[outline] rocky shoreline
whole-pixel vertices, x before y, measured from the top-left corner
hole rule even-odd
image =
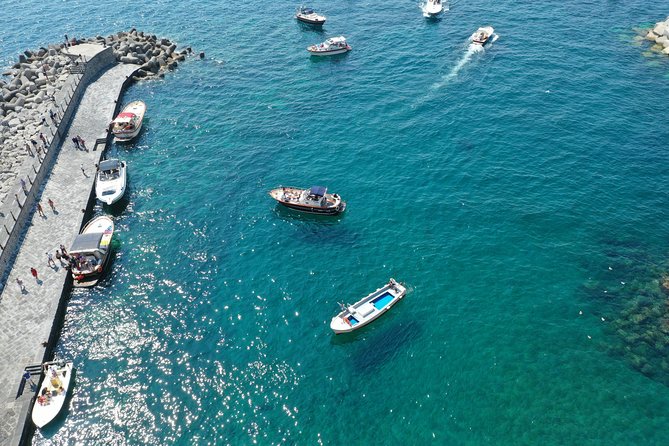
[[[664,21],[657,22],[653,28],[649,30],[645,37],[649,41],[655,42],[651,49],[662,53],[669,56],[669,16],[668,18]]]
[[[5,72],[0,80],[0,204],[6,200],[8,193],[19,180],[17,176],[23,163],[29,158],[40,157],[48,146],[52,136],[57,131],[63,112],[54,96],[62,90],[71,75],[81,75],[85,69],[85,60],[76,55],[68,53],[70,47],[85,43],[96,43],[113,48],[114,55],[119,62],[140,65],[135,75],[136,80],[143,78],[162,77],[167,70],[172,70],[193,51],[189,48],[177,50],[177,45],[169,40],[133,29],[128,32],[121,32],[105,37],[99,36],[83,39],[72,39],[62,43],[54,44],[34,50],[27,50],[19,56],[18,62]]]

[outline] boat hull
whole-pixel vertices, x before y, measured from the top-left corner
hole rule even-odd
[[[140,133],[143,123],[144,116],[146,111],[146,106],[144,102],[140,101],[134,101],[129,104],[122,110],[121,114],[126,113],[134,113],[138,118],[137,123],[131,131],[127,131],[113,130],[114,140],[116,142],[128,142],[132,140]]]
[[[320,51],[309,49],[307,49],[313,57],[314,56],[328,56],[346,53],[351,50],[349,49],[351,48],[337,48],[339,49],[332,50]]]
[[[114,204],[122,198],[126,191],[127,175],[126,164],[122,160],[119,169],[119,178],[112,181],[100,181],[99,172],[96,176],[96,185],[95,183],[96,198],[105,204],[110,205]],[[113,190],[112,194],[107,193],[111,190]]]
[[[60,366],[57,364],[48,365],[46,370],[45,375],[32,411],[32,419],[34,423],[38,428],[42,428],[53,420],[60,412],[63,406],[70,388],[70,384],[73,367],[73,362],[67,362]],[[56,371],[57,382],[61,384],[57,389],[53,384],[53,379],[52,370]],[[47,398],[42,394],[46,391],[50,396]]]
[[[389,283],[371,293],[359,301],[345,309],[336,316],[332,318],[330,327],[335,334],[340,334],[349,333],[370,324],[384,314],[406,295],[406,288],[392,279],[390,279]],[[359,311],[364,311],[365,306],[368,308],[375,308],[366,315],[360,315]],[[380,308],[376,307],[377,303],[384,305]],[[350,322],[352,317],[355,321],[355,323]]]
[[[337,215],[344,211],[346,207],[346,203],[336,194],[325,194],[324,198],[327,204],[326,206],[311,200],[311,204],[303,198],[307,190],[294,187],[280,187],[269,191],[269,195],[280,204],[287,208],[306,213],[324,215]]]
[[[100,241],[100,247],[104,248],[104,252],[100,258],[100,263],[93,271],[82,271],[73,269],[71,273],[74,287],[90,287],[95,286],[103,274],[109,258],[111,250],[111,241],[114,231],[114,224],[112,219],[107,216],[101,216],[89,221],[80,234],[102,234]],[[74,256],[78,254],[86,255],[90,255],[90,251],[84,253],[80,253],[75,250],[71,250],[70,256]]]
[[[295,18],[299,21],[306,24],[318,26],[322,26],[325,22],[325,20],[317,20],[306,18],[307,17],[296,16]]]

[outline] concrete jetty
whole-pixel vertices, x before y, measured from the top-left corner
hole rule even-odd
[[[56,268],[48,267],[46,252],[54,253],[61,243],[69,248],[85,217],[81,210],[88,208],[95,177],[95,165],[101,157],[104,147],[93,150],[96,140],[107,136],[106,130],[117,109],[117,103],[125,86],[130,82],[139,65],[117,63],[113,48],[95,44],[85,44],[68,48],[69,53],[86,60],[84,73],[74,73],[80,80],[72,94],[77,103],[72,109],[72,116],[65,116],[53,138],[59,144],[53,144],[44,158],[52,164],[45,174],[46,182],[38,183],[19,201],[24,227],[15,244],[18,248],[5,284],[0,295],[0,426],[0,445],[19,445],[28,440],[32,432],[32,423],[26,422],[33,394],[27,384],[22,396],[16,397],[25,366],[41,363],[48,358],[58,337],[61,321],[65,308],[65,297],[69,294],[71,280],[56,259]],[[79,134],[86,142],[87,151],[75,149],[72,138]],[[41,217],[35,209],[35,202],[41,203],[45,216]],[[38,271],[38,281],[31,276],[31,266]],[[54,201],[55,211],[46,203],[50,197]],[[17,279],[23,280],[24,290],[17,284]]]

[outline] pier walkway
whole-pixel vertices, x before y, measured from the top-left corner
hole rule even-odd
[[[83,222],[84,214],[82,210],[88,207],[95,176],[95,165],[101,157],[104,147],[100,146],[93,152],[96,139],[106,137],[106,130],[117,108],[117,103],[129,76],[139,67],[135,65],[117,64],[103,71],[102,75],[87,86],[74,115],[67,130],[53,166],[37,198],[43,209],[43,217],[34,209],[9,276],[0,296],[0,445],[19,445],[32,430],[31,426],[24,427],[33,394],[28,383],[21,397],[15,398],[25,366],[40,364],[51,351],[58,337],[62,314],[69,291],[67,272],[54,257],[57,267],[48,267],[46,251],[52,253],[62,244],[69,248]],[[71,141],[78,134],[85,140],[87,151],[76,149]],[[32,277],[30,268],[38,270],[38,281]],[[48,198],[54,200],[55,210],[50,209]],[[16,279],[22,279],[25,289],[21,289]],[[81,49],[90,51],[97,52],[95,48]],[[34,376],[33,381],[38,382],[40,376]]]

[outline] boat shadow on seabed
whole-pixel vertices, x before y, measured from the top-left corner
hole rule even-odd
[[[350,355],[351,362],[355,370],[361,372],[368,372],[376,370],[389,361],[411,342],[419,338],[422,332],[422,327],[417,321],[394,321],[381,329],[370,333],[375,327],[365,327],[359,331],[332,337],[331,344],[336,345],[341,345],[360,341],[358,349]],[[383,318],[391,315],[387,314],[380,318],[376,323],[382,324]],[[401,307],[402,301],[395,306]]]

